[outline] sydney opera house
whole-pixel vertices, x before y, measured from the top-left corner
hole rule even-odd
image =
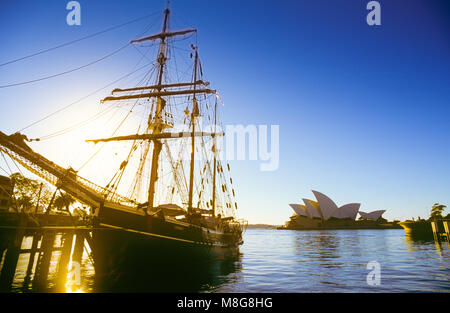
[[[352,228],[359,226],[373,226],[374,222],[382,221],[382,215],[386,210],[379,210],[368,213],[360,211],[360,203],[351,203],[338,207],[334,201],[324,194],[313,190],[312,192],[316,200],[302,199],[304,204],[289,204],[295,213],[285,227],[290,228],[318,228],[329,227],[333,228],[348,227]],[[358,222],[356,220],[358,213],[360,217]]]

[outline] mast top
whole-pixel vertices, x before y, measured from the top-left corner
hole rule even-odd
[[[194,33],[197,31],[195,28],[190,28],[181,30],[171,31],[168,30],[168,21],[170,13],[170,11],[167,7],[164,11],[164,18],[162,30],[160,33],[131,40],[132,45],[133,44],[137,44],[149,41],[153,41],[159,39],[164,42],[166,38],[181,36],[189,34]]]

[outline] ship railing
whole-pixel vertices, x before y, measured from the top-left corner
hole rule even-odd
[[[228,223],[229,227],[233,232],[237,231],[242,232],[247,228],[248,223],[249,222],[243,219],[239,219],[237,220],[232,220]]]
[[[104,199],[109,201],[124,204],[134,205],[137,203],[136,202],[119,194],[116,193],[112,190],[98,185],[80,176],[76,176],[76,181],[84,186],[93,190],[99,194],[103,195]]]

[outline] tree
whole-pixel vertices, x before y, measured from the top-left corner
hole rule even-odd
[[[66,193],[62,193],[62,191],[59,196],[55,198],[54,203],[54,207],[58,210],[62,211],[65,207],[66,210],[68,210],[69,206],[73,204],[75,201],[75,199],[70,195]]]
[[[430,217],[430,219],[441,219],[443,218],[442,214],[443,212],[446,207],[445,205],[440,205],[439,203],[435,203],[432,207]]]
[[[14,196],[16,206],[17,204],[17,209],[25,212],[29,211],[33,211],[36,206],[46,206],[50,201],[52,193],[48,185],[37,180],[32,179],[24,177],[21,173],[15,173],[10,176],[11,182],[14,188],[13,194]]]

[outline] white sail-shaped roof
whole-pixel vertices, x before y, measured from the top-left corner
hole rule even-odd
[[[360,203],[349,203],[351,204],[347,204],[340,207],[332,216],[338,218],[351,218],[349,219],[355,220],[358,213],[360,207]]]
[[[303,216],[308,217],[307,213],[306,212],[306,206],[299,204],[289,204],[291,207],[295,212],[298,216]]]
[[[338,207],[334,201],[324,194],[314,190],[312,191],[318,202],[308,199],[302,199],[305,205],[297,204],[289,204],[299,216],[305,216],[311,218],[320,218],[324,220],[327,220],[332,217],[340,219],[350,219],[355,220],[361,205],[360,203],[351,203]],[[360,212],[363,218],[369,218],[375,220],[379,218],[386,210],[381,210],[379,211],[375,211],[370,213]]]
[[[324,220],[328,220],[338,208],[336,204],[328,197],[322,193],[312,190],[313,193],[316,198],[318,203]]]
[[[302,199],[304,202],[308,213],[310,218],[322,218],[320,211],[318,202],[316,202],[312,200],[306,199]]]
[[[307,206],[303,204],[304,205],[300,204],[300,206],[303,210],[308,218],[312,218],[311,214],[308,210]]]
[[[376,210],[378,211],[373,211],[369,213],[364,212],[360,211],[359,212],[360,216],[365,219],[371,219],[375,221],[382,216],[382,214],[387,210]]]

